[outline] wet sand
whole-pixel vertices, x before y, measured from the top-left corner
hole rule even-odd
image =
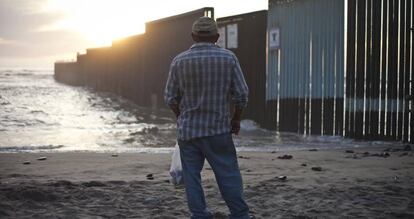
[[[108,153],[1,153],[0,158],[0,218],[189,218],[189,213],[185,201],[183,188],[176,188],[168,183],[171,154],[122,153],[115,157]],[[251,209],[251,213],[257,218],[414,218],[414,156],[412,151],[394,151],[383,152],[384,148],[360,148],[353,151],[337,150],[282,152],[238,152],[239,162],[244,181],[246,199]],[[220,196],[211,168],[206,164],[203,173],[204,187],[208,204],[216,218],[226,218],[228,211]],[[286,154],[292,155],[292,159],[278,159]],[[36,159],[40,157],[48,157],[43,162]],[[153,174],[153,179],[148,179],[147,174]],[[286,175],[286,180],[278,178]],[[28,160],[31,164],[23,165]]]

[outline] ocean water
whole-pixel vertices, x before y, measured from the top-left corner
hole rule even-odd
[[[176,134],[176,124],[172,114],[167,109],[155,110],[138,106],[130,101],[110,93],[98,92],[88,88],[68,86],[54,81],[52,70],[27,69],[0,69],[0,152],[55,152],[78,151],[109,152],[139,152],[158,153],[171,152],[175,144]],[[400,143],[355,141],[337,136],[306,136],[290,133],[282,133],[261,129],[251,120],[243,120],[240,134],[234,138],[238,150],[249,151],[278,151],[301,150],[313,148],[346,148],[383,145],[396,146]]]

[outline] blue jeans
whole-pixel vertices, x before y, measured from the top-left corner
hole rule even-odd
[[[212,215],[207,208],[203,189],[201,185],[201,171],[203,167],[205,159],[208,161],[215,175],[216,180],[218,184],[220,192],[230,211],[230,218],[238,218],[242,219],[249,218],[249,209],[243,198],[243,189],[242,180],[238,165],[236,152],[231,134],[224,134],[193,139],[188,141],[184,141],[178,140],[180,151],[183,170],[184,181],[188,205],[192,215],[191,218],[212,218]]]

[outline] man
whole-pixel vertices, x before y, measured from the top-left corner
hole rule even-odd
[[[192,37],[195,42],[190,49],[176,56],[172,62],[165,90],[165,100],[177,117],[178,133],[178,142],[180,149],[182,167],[188,205],[193,218],[213,218],[206,205],[204,194],[201,184],[201,178],[200,174],[206,158],[213,170],[222,196],[230,211],[230,218],[249,218],[249,210],[243,198],[243,186],[231,133],[238,134],[240,127],[240,122],[242,110],[247,105],[248,88],[245,81],[237,58],[231,51],[221,48],[215,44],[219,37],[216,21],[208,17],[201,17],[194,22],[192,28]],[[230,121],[230,101],[234,103],[235,108],[232,119]]]

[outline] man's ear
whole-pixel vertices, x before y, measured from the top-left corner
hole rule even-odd
[[[214,43],[217,42],[220,36],[220,35],[221,34],[217,33],[214,39]]]
[[[198,42],[199,40],[199,38],[195,35],[192,33],[191,32],[191,36],[193,40],[193,41]]]

